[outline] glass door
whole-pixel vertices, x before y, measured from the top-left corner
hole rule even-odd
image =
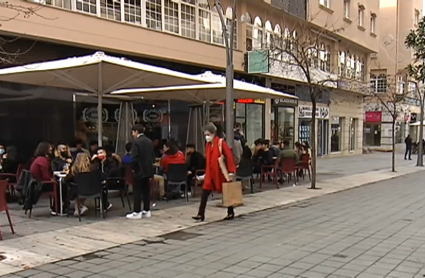
[[[318,138],[317,139],[317,155],[320,156],[327,155],[328,153],[328,139],[329,129],[328,131],[329,121],[327,120],[320,120],[318,121],[317,134]]]

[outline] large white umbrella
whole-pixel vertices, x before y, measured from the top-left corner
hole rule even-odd
[[[0,81],[4,81],[42,86],[55,87],[88,92],[98,96],[98,120],[99,132],[98,136],[99,144],[102,144],[102,131],[101,127],[102,119],[102,99],[103,95],[119,89],[139,87],[146,88],[169,86],[203,84],[208,82],[207,80],[191,75],[132,61],[124,58],[120,58],[106,55],[102,52],[97,52],[92,55],[45,62],[7,68],[0,70]]]
[[[138,96],[145,99],[172,100],[180,100],[189,102],[204,103],[221,101],[226,98],[226,84],[225,77],[208,72],[196,76],[208,84],[189,85],[181,86],[174,86],[159,88],[146,88],[124,89],[118,90],[111,93],[113,95],[117,95]],[[288,98],[297,99],[297,97],[289,94],[284,93],[257,85],[237,80],[234,80],[234,99],[259,99],[282,98]]]

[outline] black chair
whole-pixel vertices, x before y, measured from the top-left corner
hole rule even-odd
[[[103,188],[101,174],[97,171],[92,172],[80,173],[73,177],[76,185],[76,193],[77,199],[95,199],[95,207],[97,207],[97,200],[99,200],[100,213],[103,219],[104,217],[104,212],[102,198]],[[79,206],[77,206],[79,216],[79,220],[81,223],[81,218]],[[69,215],[69,209],[68,212]]]
[[[168,168],[168,170],[166,174],[167,178],[167,202],[168,200],[169,190],[168,190],[170,186],[175,186],[179,188],[183,185],[185,186],[185,190],[184,194],[188,202],[188,193],[187,174],[188,170],[187,169],[187,165],[185,164],[170,164]]]
[[[128,193],[128,184],[126,183],[125,176],[125,172],[127,167],[123,166],[125,167],[121,167],[121,177],[113,177],[107,178],[106,183],[108,190],[119,190],[120,196],[122,202],[123,208],[125,208],[124,195],[126,198],[129,206],[130,212],[131,210],[131,206]]]
[[[251,193],[255,193],[253,192],[254,184],[253,171],[254,167],[254,163],[252,160],[248,159],[244,159],[242,160],[241,160],[237,169],[236,170],[236,180],[241,181],[249,180],[250,186]]]

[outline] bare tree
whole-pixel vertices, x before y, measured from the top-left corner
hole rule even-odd
[[[23,18],[25,19],[34,16],[44,17],[39,14],[39,10],[44,6],[35,4],[30,6],[26,6],[12,3],[7,1],[0,1],[0,30],[3,25],[9,24],[13,24],[13,20],[19,18]],[[6,64],[17,64],[18,57],[23,55],[27,53],[32,49],[36,42],[34,41],[30,46],[23,49],[15,49],[12,45],[22,38],[18,37],[11,37],[2,35],[0,38],[0,66]]]
[[[282,25],[286,26],[281,35],[276,33],[270,35],[266,33],[267,48],[270,48],[270,54],[272,57],[271,71],[279,74],[291,79],[303,81],[304,85],[308,91],[312,107],[311,144],[311,164],[312,172],[311,189],[316,189],[316,155],[317,157],[316,142],[317,135],[316,126],[316,112],[318,99],[324,94],[328,93],[344,84],[339,76],[344,74],[346,68],[335,70],[340,67],[333,65],[332,60],[336,55],[332,55],[332,47],[328,47],[328,43],[338,33],[342,32],[349,24],[336,28],[331,24],[326,24],[323,26],[318,26],[313,23],[315,16],[311,16],[309,20],[305,20],[292,18],[293,22],[286,22]],[[350,73],[350,81],[344,83],[350,86],[359,83],[352,78],[357,73]],[[350,90],[354,88],[343,88]],[[364,71],[362,74],[364,79]],[[334,54],[338,53],[336,50]]]
[[[382,111],[390,115],[391,119],[391,123],[392,153],[392,172],[395,172],[395,146],[396,140],[395,135],[396,123],[397,119],[402,112],[404,112],[405,101],[406,99],[407,93],[401,83],[399,84],[396,76],[387,75],[382,77],[382,75],[378,78],[381,80],[370,80],[373,81],[380,82],[380,86],[375,86],[369,89],[365,97],[365,101],[367,102],[369,107],[373,107],[377,110]]]

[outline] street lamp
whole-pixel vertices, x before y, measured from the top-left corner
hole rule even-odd
[[[234,136],[234,111],[233,104],[234,100],[233,93],[234,66],[233,61],[234,30],[236,16],[237,0],[233,0],[232,11],[232,18],[231,22],[228,26],[222,9],[218,8],[220,7],[219,0],[214,0],[214,5],[216,9],[220,19],[222,26],[226,52],[226,118],[226,127],[225,132],[226,136],[226,140],[231,149],[233,148]]]

